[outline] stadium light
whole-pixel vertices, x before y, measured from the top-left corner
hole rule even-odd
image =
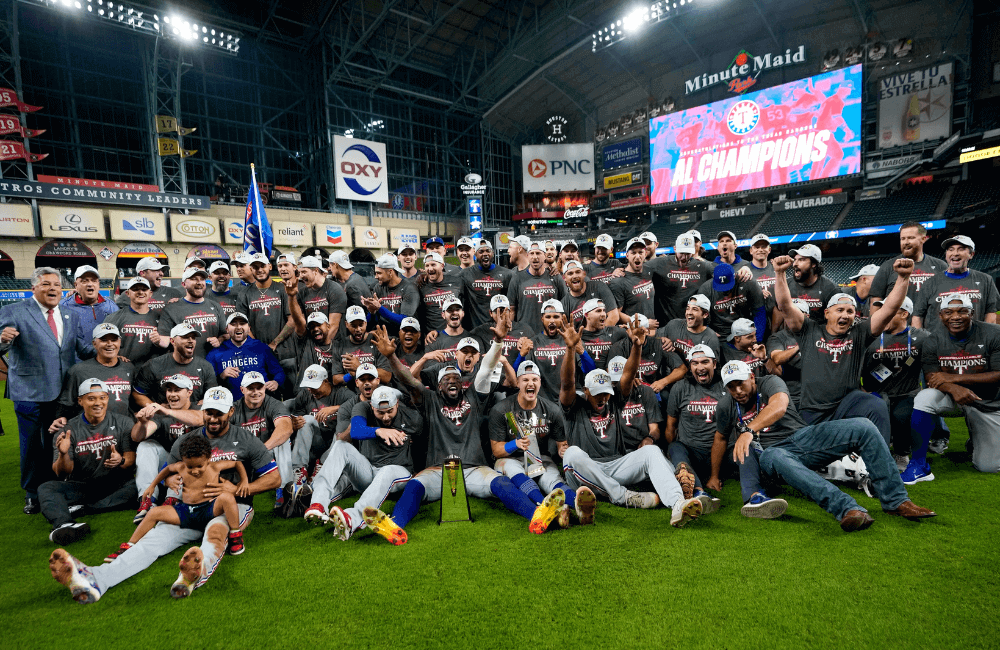
[[[633,34],[641,30],[644,26],[661,22],[673,16],[685,14],[693,7],[695,0],[661,0],[644,7],[636,8],[623,17],[610,23],[607,27],[603,27],[592,34],[592,52],[609,47],[625,39],[629,34]]]

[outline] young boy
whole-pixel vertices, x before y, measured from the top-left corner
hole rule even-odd
[[[249,486],[247,474],[242,462],[233,460],[211,461],[212,449],[207,439],[202,436],[192,436],[182,442],[179,450],[182,461],[168,465],[158,474],[142,496],[143,499],[151,497],[159,483],[174,474],[179,474],[183,484],[182,501],[174,505],[161,505],[150,509],[128,542],[122,544],[118,550],[105,558],[105,562],[111,562],[135,544],[160,521],[183,528],[202,531],[213,518],[224,512],[230,527],[229,550],[231,555],[240,555],[245,549],[239,524],[238,506],[234,494],[224,493],[212,500],[204,500],[203,491],[207,486],[220,483],[219,475],[222,470],[236,469],[240,476],[240,482],[236,489],[236,496],[246,496]]]

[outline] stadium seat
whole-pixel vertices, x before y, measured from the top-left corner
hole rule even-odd
[[[694,222],[679,224],[671,224],[665,221],[659,221],[649,226],[649,231],[656,235],[660,246],[673,246],[676,240],[677,236],[693,228],[698,228],[698,224]],[[716,233],[714,232],[710,235],[706,232],[702,232],[702,236],[711,239]],[[627,242],[615,242],[623,245]]]
[[[771,216],[761,227],[761,231],[770,236],[786,234],[816,232],[828,230],[844,206],[841,204],[811,208],[773,212]]]
[[[867,226],[903,223],[909,221],[923,221],[931,218],[948,186],[944,183],[932,183],[907,187],[882,199],[855,202],[840,229],[858,228]]]
[[[1000,196],[1000,189],[995,182],[963,182],[956,186],[944,216],[949,220],[967,213],[973,213],[986,208],[996,209],[998,200]]]
[[[700,222],[700,230],[703,236],[708,238],[709,241],[713,240],[720,230],[729,230],[734,232],[739,239],[747,239],[753,234],[752,230],[764,215],[759,214],[738,217],[710,220]]]
[[[857,273],[862,267],[868,264],[881,264],[888,256],[856,256],[842,258],[824,259],[823,264],[825,276],[838,285],[845,285],[851,282],[850,277]]]

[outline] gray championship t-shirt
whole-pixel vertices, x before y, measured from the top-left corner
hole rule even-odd
[[[218,385],[214,368],[205,359],[195,356],[189,364],[180,364],[175,361],[172,354],[168,353],[152,359],[138,369],[133,384],[133,391],[146,396],[154,402],[165,403],[165,394],[162,389],[161,382],[164,378],[179,374],[188,377],[192,382],[194,387],[191,397],[192,405],[200,402],[206,390]]]
[[[698,288],[707,280],[712,280],[714,264],[703,260],[693,259],[683,268],[678,265],[674,255],[664,255],[645,261],[644,270],[650,274],[655,289],[655,314],[658,321],[663,324],[677,318],[683,318],[688,300],[698,292]]]
[[[584,304],[591,299],[599,299],[604,303],[606,311],[611,311],[618,308],[618,303],[609,285],[599,280],[591,280],[586,283],[584,292],[579,296],[573,296],[568,288],[562,298],[562,304],[568,319],[578,328],[582,327],[584,323],[584,318],[582,309]]]
[[[947,272],[936,275],[926,281],[914,304],[914,315],[923,318],[923,328],[938,332],[946,332],[947,328],[942,323],[939,316],[941,299],[946,295],[952,293],[959,293],[969,298],[973,306],[973,313],[972,317],[974,321],[984,321],[987,314],[994,313],[1000,308],[1000,295],[992,278],[984,273],[974,270],[957,276]]]
[[[600,414],[592,409],[589,402],[578,394],[573,404],[568,408],[563,407],[567,425],[567,440],[571,446],[578,446],[594,460],[600,462],[615,460],[623,455],[623,435],[620,429],[622,415],[616,405],[617,399],[610,400]]]
[[[810,307],[809,318],[815,322],[820,323],[825,323],[825,310],[827,302],[835,294],[841,292],[840,288],[828,278],[821,276],[810,286],[806,287],[796,281],[792,273],[788,273],[787,283],[792,299],[801,299]]]
[[[153,343],[151,336],[158,331],[158,323],[161,312],[150,309],[147,314],[139,314],[132,309],[130,305],[126,306],[107,317],[104,322],[117,326],[121,334],[121,346],[119,354],[125,357],[138,367],[153,357],[163,353],[163,349]]]
[[[894,334],[886,332],[876,338],[866,349],[862,377],[863,386],[869,392],[876,392],[881,395],[895,398],[916,394],[920,388],[924,344],[931,335],[927,330],[908,327],[901,332]]]
[[[208,339],[217,338],[226,331],[225,318],[222,307],[219,303],[206,299],[199,303],[191,303],[185,298],[177,302],[169,304],[162,310],[158,325],[158,331],[161,337],[169,337],[172,328],[181,323],[185,323],[200,335],[195,348],[195,355],[204,358],[214,348]]]
[[[281,401],[266,394],[261,405],[253,410],[247,404],[245,398],[238,400],[234,405],[234,410],[231,423],[244,428],[265,443],[268,441],[279,421],[284,418],[290,418],[290,411]]]
[[[336,313],[342,316],[346,313],[348,302],[347,294],[341,285],[327,278],[319,288],[311,288],[300,282],[297,299],[306,318],[313,313],[318,312],[328,316],[332,313]]]
[[[746,405],[738,404],[727,391],[717,406],[718,431],[727,437],[729,446],[737,440],[736,423],[741,419],[748,423],[754,419],[760,410],[767,406],[774,395],[778,393],[787,393],[787,389],[781,378],[770,375],[757,379],[757,394],[751,397]],[[759,432],[760,446],[767,448],[787,438],[806,425],[794,405],[790,401],[786,412],[777,422]]]
[[[633,386],[632,390],[627,396],[622,397],[620,391],[616,391],[614,399],[617,403],[617,407],[620,418],[619,427],[622,438],[622,445],[624,452],[628,453],[638,448],[643,439],[650,435],[650,424],[658,424],[662,422],[663,418],[656,394],[648,385]]]
[[[461,458],[464,468],[489,465],[484,453],[480,437],[480,423],[482,415],[492,398],[486,395],[480,395],[473,386],[460,395],[457,405],[448,405],[436,390],[423,389],[421,407],[429,438],[426,459],[428,467],[441,466],[448,455],[456,455]]]
[[[515,311],[516,322],[526,326],[537,332],[542,331],[541,310],[541,305],[549,299],[561,300],[565,292],[565,286],[561,278],[557,276],[552,276],[543,271],[541,276],[534,276],[527,270],[515,273],[509,285],[508,297],[512,307]]]
[[[566,426],[562,410],[558,404],[539,396],[533,409],[522,409],[515,394],[500,401],[489,412],[489,440],[506,443],[515,439],[514,435],[510,430],[506,417],[506,413],[512,413],[522,432],[526,435],[535,435],[538,442],[539,451],[543,454],[547,454],[552,458],[558,458],[558,451],[553,443],[566,441]],[[517,449],[509,457],[521,459],[524,455],[523,450]]]
[[[718,335],[715,331],[708,327],[697,333],[689,331],[685,318],[678,318],[672,320],[657,331],[657,338],[665,337],[673,341],[676,353],[686,362],[687,356],[692,348],[697,345],[704,344],[713,350],[717,360],[720,359],[720,340]]]
[[[611,279],[609,284],[619,308],[624,315],[642,314],[651,318],[655,317],[654,288],[649,272],[644,270],[641,274],[626,270],[625,276]]]
[[[53,448],[52,463],[60,457],[55,442],[64,429],[70,431],[69,459],[75,464],[67,480],[77,481],[118,480],[124,483],[134,472],[132,468],[106,467],[103,463],[111,456],[113,446],[121,455],[135,451],[136,445],[131,438],[131,432],[134,422],[131,417],[108,412],[100,424],[92,425],[87,421],[83,413],[69,420],[65,426],[55,433],[52,440]]]
[[[922,365],[924,373],[941,372],[963,375],[1000,371],[1000,326],[983,323],[973,322],[966,338],[958,340],[946,333],[935,332],[925,343],[923,350],[924,355]],[[982,401],[974,401],[969,405],[983,412],[994,412],[1000,410],[1000,383],[967,385]]]
[[[910,276],[907,294],[915,304],[924,283],[929,279],[946,271],[948,266],[945,261],[925,254],[920,262],[915,262],[913,271]],[[895,261],[902,255],[893,257],[881,264],[872,282],[869,295],[884,298],[888,296],[899,277],[893,269]]]
[[[718,430],[717,409],[719,402],[727,393],[721,382],[716,376],[708,386],[698,383],[690,374],[685,379],[674,384],[667,402],[666,415],[677,419],[675,440],[690,448],[706,452],[710,451],[714,440],[714,434]]]
[[[414,438],[424,434],[423,419],[419,412],[400,403],[397,409],[397,414],[388,426],[376,418],[370,403],[358,401],[352,408],[351,419],[357,416],[364,417],[369,427],[395,429],[401,431],[406,435],[406,439],[402,445],[390,445],[377,436],[373,438],[360,440],[360,451],[374,467],[378,468],[390,465],[402,466],[412,473],[414,468],[412,448],[414,443]]]
[[[491,270],[484,272],[480,266],[477,264],[461,271],[466,280],[465,295],[463,301],[464,309],[474,328],[486,323],[493,323],[489,308],[492,297],[496,295],[507,294],[513,274],[510,270],[495,264]]]
[[[203,426],[178,439],[170,450],[168,463],[172,464],[180,461],[180,446],[188,436],[205,436],[212,448],[211,462],[229,460],[243,462],[248,478],[248,482],[252,482],[278,469],[272,452],[265,447],[263,443],[251,433],[231,423],[227,432],[222,437],[212,438],[207,435]],[[219,476],[237,485],[240,481],[238,472],[234,469],[221,472]],[[240,503],[252,506],[253,495],[235,498]]]
[[[713,290],[711,280],[702,284],[698,292],[708,297],[712,305],[706,324],[723,338],[727,338],[731,331],[732,323],[739,318],[747,318],[754,322],[757,310],[765,306],[765,301],[761,290],[753,280],[745,282],[737,282],[731,292],[724,293]]]
[[[129,407],[133,381],[136,375],[136,370],[134,364],[117,360],[112,367],[104,366],[95,359],[89,359],[76,364],[70,368],[65,379],[59,401],[65,413],[77,414],[81,411],[77,399],[80,384],[86,379],[96,378],[107,383],[110,391],[108,407],[109,412],[131,417],[131,412]]]
[[[800,410],[833,411],[850,391],[860,388],[860,376],[866,349],[873,339],[868,325],[854,325],[841,337],[829,335],[825,325],[806,319],[801,330],[794,335],[799,343],[803,371]]]

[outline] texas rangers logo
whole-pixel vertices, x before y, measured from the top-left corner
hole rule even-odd
[[[555,367],[562,359],[566,350],[565,345],[554,345],[556,346],[536,348],[533,353],[536,360],[546,359],[550,361],[550,366]]]
[[[816,341],[816,347],[826,353],[832,356],[832,363],[839,363],[839,359],[841,355],[848,355],[852,353],[854,343],[853,339],[836,339],[829,341],[822,338]]]
[[[914,269],[909,278],[910,285],[915,287],[916,292],[919,292],[923,283],[927,280],[935,275],[934,273],[925,271],[918,269]]]
[[[625,363],[620,361],[616,361],[608,365],[610,366],[608,368],[609,373],[613,373],[618,374],[623,373],[624,369]]]
[[[596,434],[601,440],[605,440],[609,438],[608,431],[610,426],[614,421],[614,412],[610,411],[606,415],[602,416],[598,415],[592,415],[589,419]]]
[[[110,435],[101,436],[100,435],[81,441],[76,444],[76,453],[93,453],[98,454],[106,447],[112,447],[115,443],[114,436]]]
[[[750,100],[741,100],[732,106],[727,116],[727,125],[731,132],[736,135],[745,135],[754,129],[758,123],[760,118],[760,111],[758,105],[754,102]]]
[[[464,418],[471,410],[471,403],[467,400],[463,399],[461,403],[455,407],[441,406],[441,413],[446,417],[451,420],[456,427],[461,426]]]
[[[631,426],[633,418],[640,418],[645,416],[645,408],[641,402],[632,402],[630,399],[624,406],[621,412],[626,425]]]
[[[963,350],[959,350],[953,354],[946,356],[940,356],[938,360],[940,364],[943,368],[947,368],[958,374],[974,374],[986,370],[987,363],[984,356],[970,354]]]
[[[611,340],[601,340],[599,339],[588,342],[584,342],[584,346],[588,353],[592,356],[595,361],[599,361],[601,359],[601,355],[609,352],[612,344]]]
[[[706,397],[696,400],[692,400],[688,403],[687,412],[693,416],[700,417],[704,416],[705,422],[709,423],[713,422],[713,418],[718,404],[717,400],[711,397]]]
[[[193,329],[195,329],[203,333],[207,333],[206,325],[213,323],[218,324],[218,314],[205,312],[199,309],[198,311],[184,318],[184,322]]]
[[[145,343],[146,339],[156,332],[158,328],[143,321],[123,326],[121,331],[125,335],[133,336],[137,338],[138,343]]]
[[[315,297],[305,301],[305,311],[307,316],[313,313],[318,312],[328,313],[329,307],[329,300],[325,297]]]
[[[269,316],[270,309],[280,307],[281,303],[280,298],[272,296],[262,296],[261,298],[250,301],[250,310],[260,312],[262,311],[264,316]]]
[[[501,289],[503,285],[503,281],[489,276],[485,276],[474,281],[473,282],[473,288],[479,292],[485,292],[485,296],[491,296],[492,292]]]
[[[697,271],[693,270],[679,269],[668,272],[667,277],[670,281],[680,282],[682,288],[687,288],[689,282],[694,282],[701,279],[701,274]]]
[[[644,299],[649,300],[653,291],[653,287],[652,282],[648,280],[645,280],[633,286],[631,292],[633,296],[643,295]]]

